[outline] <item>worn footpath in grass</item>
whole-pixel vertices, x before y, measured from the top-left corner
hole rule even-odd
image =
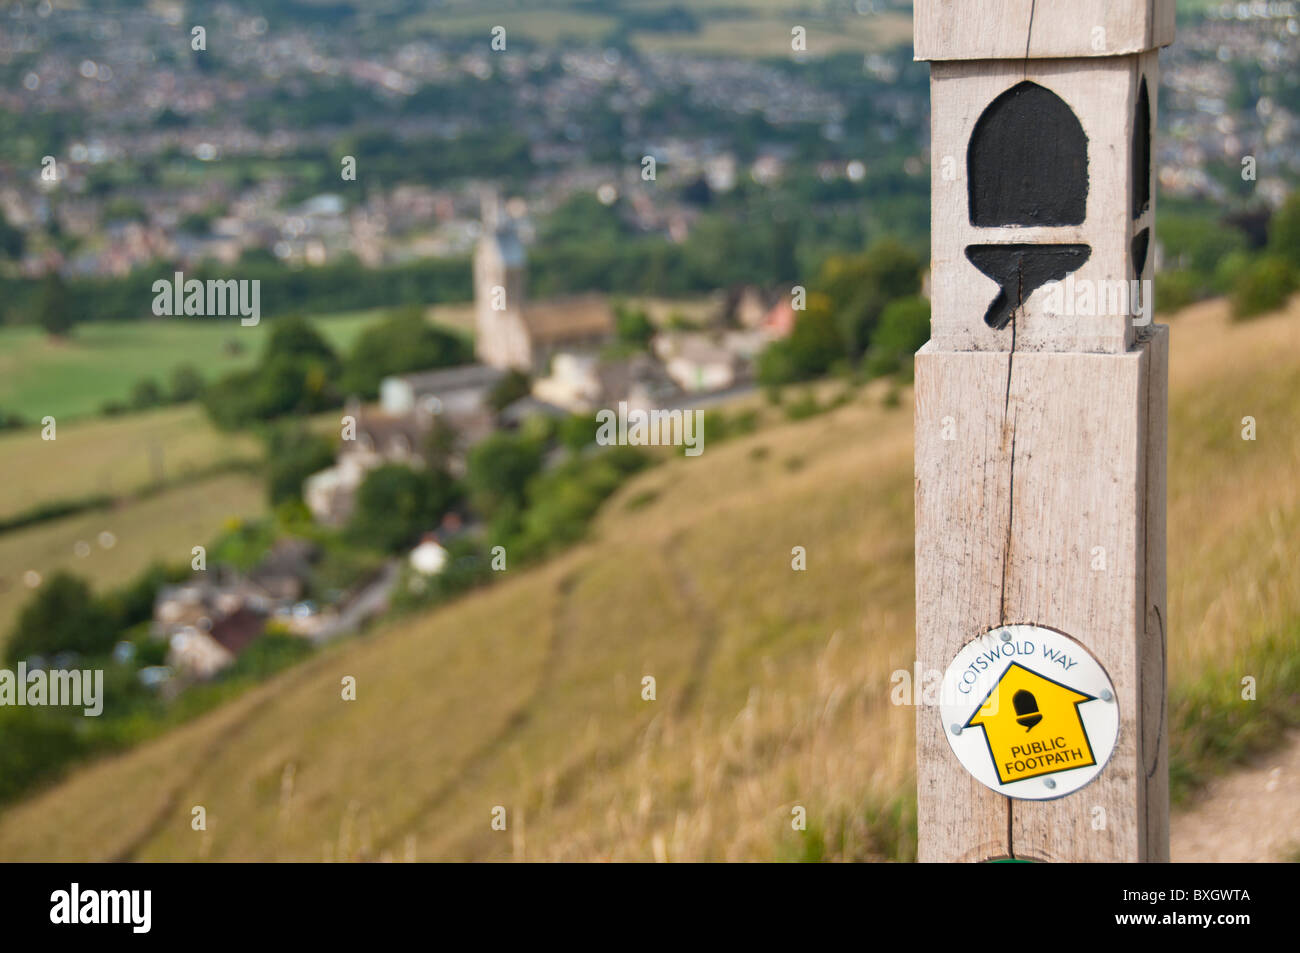
[[[77,772],[0,816],[0,859],[282,859],[910,859],[915,849],[913,709],[890,704],[891,674],[914,662],[911,399],[889,410],[878,386],[829,413],[714,445],[698,458],[672,460],[632,480],[604,508],[587,544],[427,614],[394,621],[360,640],[344,643],[178,731]],[[1180,315],[1173,322],[1169,504],[1170,729],[1176,791],[1266,744],[1294,695],[1295,624],[1300,612],[1297,396],[1300,392],[1300,310],[1230,327],[1224,306],[1215,303]],[[191,831],[189,807],[207,807],[209,831]],[[492,831],[491,812],[498,804],[508,811],[508,830]],[[1258,440],[1240,440],[1241,417],[1257,420]],[[356,677],[357,701],[341,700],[341,679]],[[1257,699],[1241,699],[1241,678],[1257,677]],[[791,571],[794,546],[807,549],[807,571]],[[792,830],[793,809],[806,809],[808,830]]]
[[[1293,727],[1300,726],[1300,619],[1284,630],[1269,633],[1204,675],[1176,686],[1170,699],[1171,799],[1176,806],[1188,803],[1191,796],[1208,778],[1248,762],[1252,756],[1274,749]],[[1240,673],[1235,680],[1230,675]]]

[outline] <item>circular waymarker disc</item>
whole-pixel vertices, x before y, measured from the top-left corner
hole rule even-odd
[[[940,710],[946,738],[960,762],[977,780],[998,793],[1017,799],[1047,800],[1062,797],[1083,787],[1101,772],[1114,751],[1119,725],[1119,709],[1114,687],[1102,666],[1079,642],[1059,632],[1036,625],[1020,624],[997,627],[965,645],[948,666],[941,685]]]

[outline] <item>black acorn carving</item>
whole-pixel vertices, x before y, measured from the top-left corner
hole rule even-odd
[[[982,113],[971,136],[967,156],[969,216],[975,227],[1079,225],[1085,218],[1089,183],[1088,174],[1087,138],[1076,115],[1059,96],[1034,82],[1024,81],[997,96]],[[1091,248],[1085,244],[977,244],[966,247],[966,255],[973,265],[1001,286],[985,314],[985,324],[999,330],[1006,327],[1013,314],[1036,289],[1049,281],[1060,280],[1080,267],[1090,258]]]

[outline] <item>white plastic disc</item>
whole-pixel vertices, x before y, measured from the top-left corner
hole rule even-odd
[[[1103,667],[1079,642],[1059,632],[1036,625],[1018,624],[998,627],[962,647],[948,667],[942,680],[940,709],[946,738],[960,762],[975,778],[993,790],[1015,799],[1052,800],[1075,792],[1100,774],[1114,751],[1120,719],[1115,689]]]

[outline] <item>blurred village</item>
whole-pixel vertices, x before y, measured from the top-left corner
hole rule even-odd
[[[483,228],[473,254],[476,363],[384,377],[376,405],[350,400],[343,412],[347,428],[334,464],[306,478],[302,498],[320,526],[344,527],[353,513],[357,494],[367,475],[387,463],[418,469],[428,466],[430,447],[441,446],[450,475],[463,477],[471,449],[496,431],[517,429],[535,415],[559,419],[625,403],[629,409],[694,409],[753,389],[755,360],[766,346],[791,334],[796,316],[790,288],[737,287],[720,297],[709,327],[655,328],[638,312],[649,347],[629,354],[615,346],[618,316],[607,297],[595,294],[545,301],[530,301],[525,284],[527,253],[509,204],[485,192]],[[328,605],[304,597],[319,548],[304,539],[283,539],[247,574],[223,565],[158,591],[151,634],[169,645],[165,665],[141,669],[145,684],[211,678],[231,666],[244,649],[268,630],[321,642],[349,633],[387,608],[387,597],[402,576],[392,563]],[[431,578],[443,572],[451,558],[444,544],[472,529],[462,511],[448,512],[405,557],[406,573]],[[521,392],[502,407],[493,407],[493,397],[508,380]],[[440,445],[434,433],[448,435]]]

